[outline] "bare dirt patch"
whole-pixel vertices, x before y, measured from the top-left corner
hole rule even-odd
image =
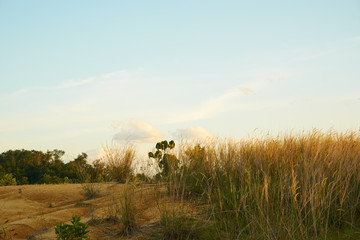
[[[157,186],[149,185],[128,185],[112,183],[102,183],[95,186],[99,188],[101,195],[97,198],[86,200],[81,184],[39,185],[12,186],[0,187],[0,239],[52,239],[56,239],[54,228],[58,222],[70,222],[73,215],[77,215],[81,217],[81,221],[90,225],[89,229],[90,231],[89,235],[91,239],[144,239],[144,234],[140,233],[128,238],[118,236],[120,224],[116,219],[125,189],[131,192],[135,207],[137,221],[139,225],[145,227],[159,220],[159,195],[165,190]],[[6,234],[6,238],[4,238],[4,231]],[[162,197],[162,201],[166,200]]]

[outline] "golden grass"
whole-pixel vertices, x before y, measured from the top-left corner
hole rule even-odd
[[[72,207],[76,202],[84,200],[81,191],[81,185],[60,185],[22,186],[20,192],[18,186],[2,187],[0,193],[3,204],[15,204],[15,200],[22,204],[37,204],[31,212],[22,221],[28,221],[38,208],[45,212],[49,227],[54,225],[53,215],[64,220],[75,213],[93,221],[90,230],[90,236],[95,239],[100,239],[105,236],[111,239],[119,239],[119,232],[123,235],[121,239],[313,239],[360,239],[360,132],[352,131],[343,133],[314,131],[297,134],[286,134],[273,137],[268,136],[255,139],[234,141],[230,139],[193,143],[181,142],[174,153],[178,159],[180,165],[170,168],[172,172],[158,184],[100,184],[103,195],[97,198],[86,200],[86,206]],[[107,158],[114,163],[113,176],[119,182],[128,182],[132,173],[131,164],[135,150],[126,148],[116,150],[109,148]],[[29,230],[13,228],[18,220],[13,217],[18,215],[14,206],[11,215],[8,211],[0,221],[8,227],[7,232],[25,235]],[[34,228],[32,232],[41,230],[35,223],[31,223]],[[53,199],[53,207],[49,208],[49,198]],[[73,193],[69,193],[69,188],[74,188]],[[34,194],[36,190],[42,194]],[[42,201],[36,202],[40,196]],[[5,206],[1,209],[11,209]]]
[[[210,216],[216,221],[219,236],[225,236],[229,239],[240,239],[244,238],[255,239],[327,239],[329,229],[353,229],[358,234],[360,215],[360,136],[359,132],[336,133],[332,131],[326,133],[316,130],[311,132],[294,135],[289,134],[281,136],[239,141],[229,140],[217,140],[203,144],[182,144],[178,154],[182,166],[178,172],[174,171],[170,189],[177,189],[177,196],[200,195],[208,202],[211,210]]]

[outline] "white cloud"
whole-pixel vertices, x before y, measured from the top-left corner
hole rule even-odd
[[[119,128],[119,130],[113,137],[114,140],[123,141],[131,141],[140,143],[143,142],[156,142],[160,140],[163,136],[163,134],[158,130],[149,124],[144,122],[138,122],[138,121],[134,119],[127,123],[119,123],[115,125],[113,124],[114,127]]]
[[[203,128],[198,126],[194,126],[196,127],[190,127],[186,129],[177,129],[176,133],[172,135],[179,137],[186,139],[193,139],[204,140],[209,139],[214,137],[215,136]]]

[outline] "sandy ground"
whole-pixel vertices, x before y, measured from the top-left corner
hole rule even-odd
[[[162,195],[163,189],[157,186],[147,185],[128,185],[112,183],[103,183],[93,185],[99,189],[101,196],[88,200],[85,199],[83,188],[81,184],[41,185],[10,186],[0,187],[0,239],[56,239],[54,228],[57,223],[64,222],[69,223],[73,215],[81,216],[81,222],[85,223],[89,223],[90,239],[146,239],[146,234],[138,233],[128,238],[122,237],[117,234],[121,228],[120,223],[110,221],[111,217],[115,215],[121,205],[121,201],[124,197],[125,192],[130,193],[135,204],[136,208],[136,218],[138,223],[143,229],[152,225],[159,221],[159,195]],[[161,198],[163,202],[165,198]]]

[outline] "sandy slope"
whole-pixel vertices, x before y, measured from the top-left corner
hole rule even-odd
[[[101,196],[94,199],[85,200],[81,184],[43,185],[9,186],[0,187],[0,233],[0,239],[4,239],[3,231],[6,231],[6,239],[55,239],[54,225],[60,222],[69,222],[74,214],[81,216],[81,221],[85,223],[90,220],[94,223],[89,227],[91,239],[122,239],[116,235],[120,228],[120,224],[105,220],[114,216],[126,189],[130,192],[136,204],[136,210],[138,223],[143,227],[159,220],[158,199],[158,195],[161,191],[158,187],[147,185],[130,186],[121,184],[110,183],[96,184],[100,191]],[[132,235],[132,239],[145,239],[143,234]]]

